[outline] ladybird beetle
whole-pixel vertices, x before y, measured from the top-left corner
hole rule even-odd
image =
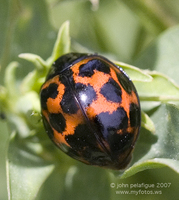
[[[69,53],[58,58],[54,63],[51,68],[44,84],[42,85],[40,95],[41,99],[42,117],[45,129],[51,140],[64,152],[73,158],[87,164],[93,165],[116,170],[123,169],[129,164],[134,146],[138,137],[141,121],[141,117],[140,104],[137,92],[131,80],[123,70],[107,59],[96,54]]]

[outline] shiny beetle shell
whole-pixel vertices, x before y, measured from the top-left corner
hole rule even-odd
[[[70,53],[62,56],[54,62],[47,77],[45,82],[42,86],[40,95],[41,99],[42,116],[44,125],[47,133],[53,142],[64,152],[73,158],[87,164],[94,165],[115,170],[124,169],[130,162],[134,146],[139,134],[141,119],[141,115],[139,99],[135,88],[132,82],[123,70],[107,59],[96,54],[91,54]]]

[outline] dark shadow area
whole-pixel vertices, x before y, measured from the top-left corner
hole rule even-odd
[[[139,160],[149,152],[153,144],[155,144],[157,142],[158,138],[156,135],[154,135],[149,131],[143,128],[141,128],[140,134],[134,150],[132,162],[131,164],[132,164],[138,161]]]

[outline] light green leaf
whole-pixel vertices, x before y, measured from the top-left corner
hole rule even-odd
[[[125,171],[121,177],[122,178],[126,178],[135,174],[139,172],[144,170],[157,168],[166,167],[166,166],[170,168],[176,172],[179,173],[179,161],[170,159],[158,158],[153,158],[155,159],[145,161],[138,164],[134,165],[130,168]]]
[[[47,60],[48,66],[51,66],[54,61],[64,54],[68,53],[70,50],[70,44],[69,27],[69,21],[66,21],[66,22],[62,24],[61,28],[59,30],[58,34],[57,39],[54,46],[51,57]]]
[[[142,84],[138,82],[135,83],[135,85],[138,91],[139,96],[141,101],[159,101],[164,102],[175,101],[179,101],[179,88],[171,79],[164,75],[160,73],[153,71],[154,72],[149,72],[149,73],[152,77],[153,78],[151,82],[143,82]]]
[[[132,81],[148,82],[152,81],[152,77],[145,71],[144,70],[140,70],[140,69],[134,66],[121,62],[115,61],[114,63],[123,69],[129,76]]]
[[[29,92],[33,90],[37,92],[39,92],[41,85],[44,83],[45,79],[44,75],[43,74],[39,74],[37,70],[33,70],[32,72],[28,73],[26,77],[23,80],[20,87],[22,94],[27,93],[25,92]]]
[[[164,167],[164,165],[163,164],[158,162],[160,160],[158,159],[154,159],[152,160],[148,160],[132,166],[132,167],[126,170],[125,171],[120,178],[126,178],[135,174],[141,171],[149,169],[152,169]]]
[[[39,94],[33,91],[31,91],[20,97],[17,103],[17,109],[22,113],[26,114],[29,110],[33,110],[40,113],[40,109],[41,111],[40,107]]]
[[[12,134],[12,136],[10,140],[7,158],[7,162],[6,160],[7,165],[8,191],[9,200],[25,200],[23,199],[30,200],[34,200],[36,197],[42,185],[47,178],[52,172],[54,168],[54,165],[44,161],[43,159],[29,151],[28,150],[26,146],[18,141],[15,134]]]
[[[19,57],[23,59],[27,60],[33,63],[36,68],[31,72],[26,75],[23,80],[20,87],[22,94],[23,94],[32,90],[39,92],[39,88],[40,88],[45,79],[45,77],[44,77],[47,72],[48,68],[47,64],[40,56],[33,54],[27,53],[23,53],[25,54],[20,54]]]
[[[155,133],[155,126],[153,122],[147,114],[142,111],[141,114],[142,118],[141,122],[141,126],[153,133]]]
[[[41,71],[42,70],[45,68],[46,68],[46,64],[44,60],[39,56],[34,54],[28,53],[23,53],[18,56],[21,58],[27,60],[33,63],[37,70]]]
[[[5,103],[7,98],[7,89],[4,87],[0,85],[0,106],[1,106]],[[1,104],[2,104],[2,105],[1,105]]]

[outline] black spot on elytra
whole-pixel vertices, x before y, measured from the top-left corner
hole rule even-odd
[[[72,65],[78,62],[83,59],[87,56],[86,54],[74,53],[68,53],[70,54],[66,54],[62,56],[55,61],[53,65],[54,65],[56,69],[56,73],[60,73],[68,68]]]
[[[89,106],[92,102],[92,101],[96,99],[96,93],[92,86],[88,85],[90,84],[86,85],[79,83],[77,83],[75,86],[76,92],[81,103],[84,107],[85,107]]]
[[[117,76],[120,83],[124,89],[128,94],[131,94],[132,91],[136,91],[134,86],[131,80],[129,80],[129,79],[125,74],[121,73],[117,73]]]
[[[75,53],[68,53],[70,54],[66,54],[60,57],[55,61],[50,69],[49,73],[48,73],[46,81],[47,80],[48,80],[52,78],[57,75],[59,75],[66,71],[68,71],[71,66],[76,63],[83,59],[87,56],[87,54]]]
[[[95,118],[95,122],[97,126],[98,130],[99,131],[101,132],[104,138],[106,138],[110,135],[116,134],[118,130],[127,128],[128,124],[128,118],[126,113],[124,109],[120,107],[118,109],[111,114],[108,112],[103,112],[96,116]]]
[[[56,98],[58,94],[58,89],[57,91],[58,85],[54,83],[51,83],[48,87],[42,90],[40,95],[41,97],[41,105],[43,110],[47,110],[47,106],[46,103],[48,98],[56,99],[54,98]]]
[[[44,116],[42,117],[44,126],[47,133],[50,139],[53,140],[54,138],[54,134],[53,130],[45,117]]]
[[[79,151],[84,150],[82,149],[90,146],[94,146],[94,144],[96,140],[94,136],[94,134],[92,134],[90,129],[89,128],[87,124],[80,124],[76,127],[75,132],[73,135],[69,135],[65,136],[65,138],[67,142],[74,150]]]
[[[104,84],[100,91],[101,94],[109,101],[120,103],[121,101],[121,96],[122,92],[120,87],[111,77],[108,82]]]
[[[51,113],[50,115],[49,113],[49,118],[51,126],[59,133],[61,133],[65,130],[66,126],[66,121],[62,114],[61,113],[55,114],[57,113]]]
[[[49,137],[54,143],[56,146],[60,148],[63,152],[67,153],[69,149],[69,147],[65,144],[60,141],[59,141],[54,137],[54,133],[52,128],[52,124],[49,124],[49,123],[45,117],[43,115],[43,121],[45,129]],[[54,128],[56,129],[55,126]],[[59,129],[58,130],[59,132]]]
[[[131,147],[133,141],[134,135],[126,132],[122,134],[116,134],[116,133],[112,135],[109,135],[107,139],[108,142],[111,150],[111,153],[112,151],[114,156],[118,156],[121,153],[127,149]]]
[[[101,72],[109,74],[110,73],[110,69],[107,63],[104,62],[98,59],[95,59],[91,60],[85,64],[81,65],[79,68],[79,76],[83,77],[87,76],[85,77],[91,77],[94,73],[95,68],[97,71],[101,71]]]
[[[131,103],[130,106],[130,114],[129,112],[130,118],[130,123],[131,127],[133,127],[138,126],[136,127],[140,126],[140,120],[141,122],[140,115],[140,107],[137,105],[133,103]]]
[[[79,109],[77,100],[75,98],[71,88],[69,86],[65,88],[65,92],[61,101],[60,104],[63,111],[64,112],[70,114],[75,114],[78,110]]]
[[[87,124],[81,124],[76,127],[75,132],[73,135],[69,135],[65,136],[65,138],[67,142],[70,146],[71,147],[71,151],[68,153],[75,155],[71,157],[73,157],[78,154],[79,151],[79,158],[75,158],[79,160],[82,158],[87,161],[91,164],[98,165],[105,165],[106,160],[110,159],[109,158],[105,151],[101,151],[98,146],[98,141],[95,136],[95,135],[88,126]]]

